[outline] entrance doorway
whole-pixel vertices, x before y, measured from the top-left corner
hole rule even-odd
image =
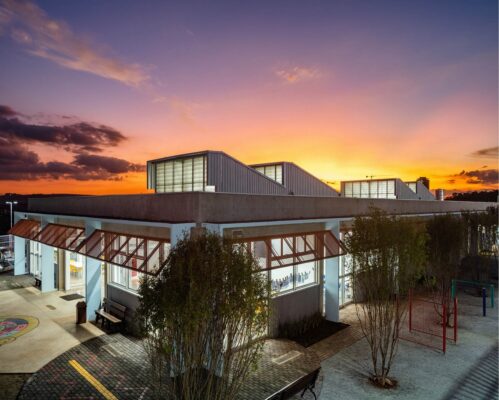
[[[83,296],[85,295],[85,260],[83,255],[74,252],[66,251],[65,254],[65,286],[64,288],[66,292],[77,293]]]

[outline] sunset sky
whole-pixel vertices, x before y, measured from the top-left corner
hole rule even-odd
[[[0,0],[0,193],[75,193],[90,194],[147,192],[144,166],[147,159],[207,149],[224,151],[244,162],[292,161],[338,188],[340,180],[396,176],[409,181],[427,175],[433,189],[441,187],[451,191],[491,189],[498,188],[498,13],[496,0],[466,1],[240,1],[213,2],[133,1],[45,1],[29,2]]]

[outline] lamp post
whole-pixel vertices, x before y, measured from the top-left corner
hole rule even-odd
[[[6,205],[7,203],[10,207],[10,225],[11,229],[13,225],[13,205],[15,205],[19,203],[16,201],[6,201]]]

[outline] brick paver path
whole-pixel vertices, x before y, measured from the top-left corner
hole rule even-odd
[[[341,322],[349,324],[350,326],[336,333],[309,347],[308,349],[314,351],[319,357],[321,361],[323,361],[353,344],[364,337],[364,335],[360,327],[354,304],[352,304],[347,306],[340,311]]]
[[[146,356],[140,340],[116,334],[93,339],[75,347],[53,360],[31,377],[24,386],[18,398],[19,400],[78,399],[105,399],[101,392],[78,372],[69,362],[73,360],[94,378],[108,391],[118,399],[149,399],[151,394],[148,384],[148,370]],[[265,344],[265,352],[259,364],[259,368],[247,378],[238,400],[252,400],[265,399],[286,385],[320,367],[320,361],[316,354],[291,341],[285,340],[267,340]],[[279,356],[292,355],[296,356],[285,363]],[[304,399],[314,398],[308,392]],[[322,385],[318,385],[316,392],[318,394]]]

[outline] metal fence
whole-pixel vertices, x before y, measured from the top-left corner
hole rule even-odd
[[[408,310],[403,328],[401,331],[401,338],[406,340],[439,350],[445,354],[448,340],[452,340],[455,344],[457,341],[458,319],[458,312],[457,297],[455,297],[446,304],[427,297],[415,296],[411,290],[408,300]]]

